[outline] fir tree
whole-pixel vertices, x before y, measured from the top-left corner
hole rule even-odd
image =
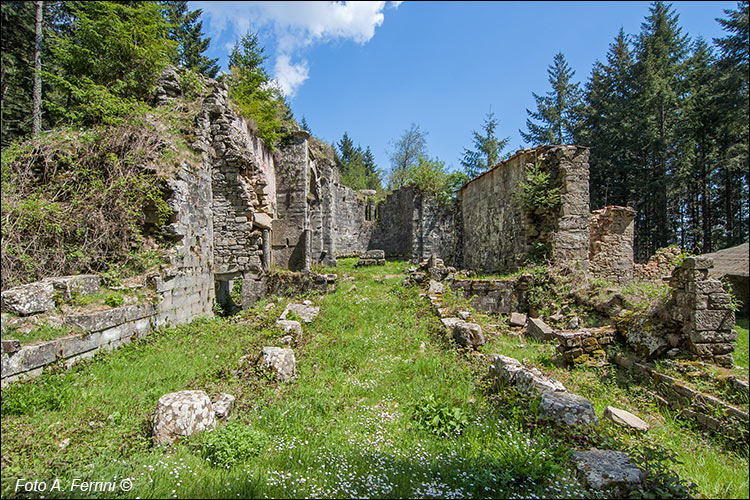
[[[163,11],[165,17],[171,26],[169,38],[178,42],[178,63],[187,68],[191,69],[211,78],[215,77],[219,69],[217,64],[218,58],[211,59],[201,54],[208,49],[211,37],[204,38],[202,30],[202,23],[199,19],[202,13],[201,9],[188,12],[187,1],[162,1]]]
[[[562,53],[558,53],[554,57],[553,65],[548,68],[549,81],[552,87],[545,97],[532,93],[537,105],[537,111],[526,110],[530,118],[526,122],[528,133],[520,132],[525,142],[533,145],[550,144],[561,144],[571,142],[575,128],[575,109],[581,99],[581,93],[578,82],[574,84],[571,80],[575,73],[568,65]],[[535,124],[532,119],[540,122]]]
[[[632,146],[639,156],[635,175],[640,181],[634,185],[634,197],[639,206],[636,222],[636,253],[642,258],[671,243],[676,232],[675,205],[669,202],[673,186],[671,181],[679,166],[680,159],[677,147],[678,122],[680,118],[680,103],[684,93],[685,63],[687,52],[687,37],[682,35],[678,22],[679,16],[662,2],[654,2],[650,8],[650,13],[641,27],[641,32],[636,41],[636,62],[634,66],[634,96],[632,109],[638,131],[637,140]]]
[[[489,169],[499,161],[502,151],[510,140],[509,136],[499,140],[494,133],[497,126],[498,122],[494,117],[494,113],[490,110],[487,114],[484,122],[482,126],[482,133],[476,131],[472,132],[473,136],[474,149],[464,149],[463,157],[460,162],[469,177],[475,177],[484,171]]]

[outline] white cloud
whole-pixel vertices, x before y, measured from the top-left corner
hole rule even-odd
[[[296,64],[292,64],[289,57],[285,54],[278,54],[274,70],[276,79],[283,93],[287,96],[292,97],[296,94],[297,90],[309,76],[308,66],[306,61]]]
[[[235,41],[250,29],[256,31],[263,27],[271,27],[277,42],[274,75],[284,92],[291,96],[309,76],[308,62],[303,59],[299,63],[291,64],[292,57],[300,58],[306,47],[335,40],[350,40],[363,45],[374,36],[375,29],[383,23],[385,6],[397,8],[401,2],[365,1],[351,2],[332,2],[322,1],[298,2],[199,2],[190,3],[190,9],[202,8],[205,17],[210,19],[211,31],[210,35],[216,39],[228,30]]]

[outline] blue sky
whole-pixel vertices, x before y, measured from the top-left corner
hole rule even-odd
[[[213,39],[206,55],[219,58],[224,70],[230,47],[249,29],[258,32],[269,56],[266,67],[289,96],[292,109],[299,122],[304,115],[314,135],[335,144],[345,132],[362,147],[371,146],[379,169],[388,170],[391,144],[414,121],[427,133],[428,153],[445,161],[449,168],[459,169],[463,149],[471,146],[471,131],[479,129],[490,106],[499,122],[497,136],[511,138],[505,153],[525,146],[518,131],[525,128],[527,109],[536,109],[531,93],[543,94],[549,90],[547,70],[557,52],[563,52],[581,85],[589,77],[594,61],[605,59],[609,45],[622,27],[627,34],[636,35],[649,9],[649,2],[348,2],[192,2],[188,6],[203,9],[203,32]],[[684,33],[694,40],[700,35],[708,41],[725,34],[714,18],[725,17],[723,9],[737,9],[737,2],[671,2]]]

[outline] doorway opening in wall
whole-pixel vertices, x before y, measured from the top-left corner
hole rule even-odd
[[[224,279],[217,277],[215,281],[215,298],[214,313],[219,316],[224,317],[233,315],[241,311],[241,300],[242,278],[228,279]]]

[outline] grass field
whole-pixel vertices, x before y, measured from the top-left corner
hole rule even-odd
[[[2,390],[2,497],[40,496],[16,490],[17,479],[61,481],[61,491],[47,492],[46,497],[210,498],[247,497],[404,497],[479,498],[594,497],[572,475],[567,458],[575,445],[607,444],[599,438],[611,435],[611,441],[638,447],[652,441],[677,454],[684,464],[673,466],[683,479],[697,482],[697,494],[713,497],[747,498],[748,492],[747,451],[730,451],[642,400],[636,387],[622,386],[602,371],[576,370],[568,374],[550,364],[550,347],[495,334],[482,350],[530,358],[534,364],[564,380],[568,387],[592,399],[599,415],[604,404],[615,403],[640,414],[655,425],[646,437],[631,436],[605,425],[582,438],[561,433],[534,421],[534,401],[509,390],[494,394],[486,389],[487,360],[455,349],[446,339],[426,299],[419,297],[420,290],[401,286],[405,262],[390,262],[384,267],[354,269],[352,259],[342,259],[333,272],[340,274],[335,294],[307,297],[321,305],[321,315],[304,328],[303,341],[295,347],[298,378],[284,384],[258,376],[241,356],[255,357],[263,345],[279,345],[280,332],[270,327],[286,306],[287,298],[265,311],[268,300],[234,318],[195,319],[191,324],[153,333],[145,339],[77,366]],[[225,391],[238,397],[232,422],[221,430],[197,436],[171,447],[154,447],[150,441],[150,421],[159,396],[182,389],[201,389],[213,396]],[[83,492],[66,488],[74,478],[90,481],[126,481],[134,487],[131,491]]]

